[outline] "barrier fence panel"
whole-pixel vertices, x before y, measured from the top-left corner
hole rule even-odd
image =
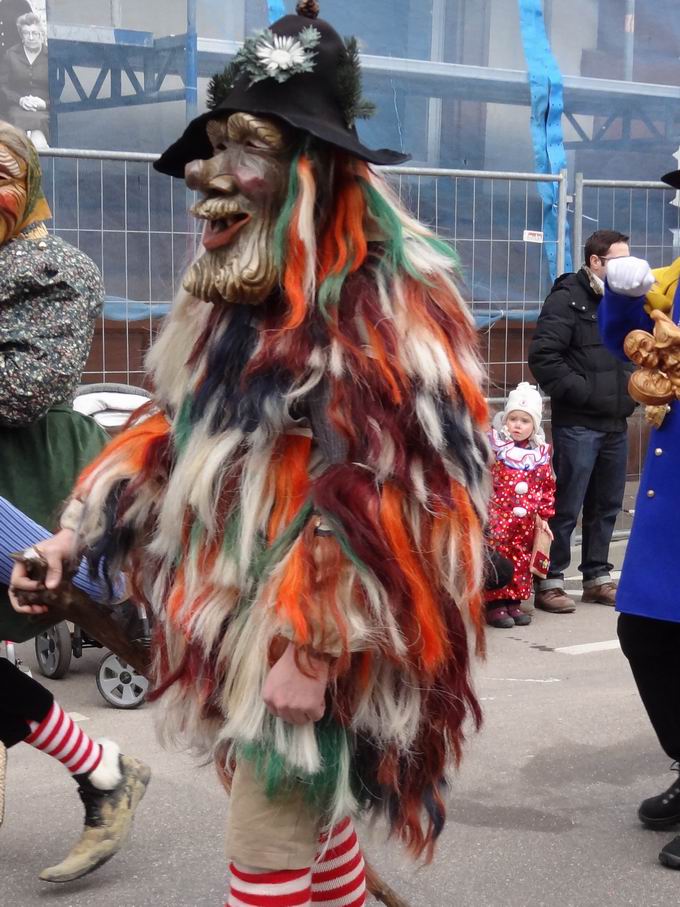
[[[87,253],[103,271],[107,297],[84,376],[84,382],[112,381],[141,385],[144,379],[143,357],[178,288],[178,280],[197,248],[199,231],[187,211],[194,197],[181,182],[156,173],[152,165],[157,155],[52,149],[41,153],[45,190],[53,215],[50,229]],[[567,174],[547,175],[405,167],[385,169],[385,174],[407,207],[455,249],[460,262],[463,295],[471,303],[488,372],[486,392],[494,409],[502,407],[508,391],[520,380],[531,378],[526,362],[529,344],[540,308],[549,290],[542,204],[536,188],[539,181],[553,181],[559,186],[557,257],[558,271],[563,270],[567,213]],[[653,267],[667,264],[680,254],[680,194],[657,182],[594,180],[575,174],[573,204],[574,267],[581,263],[583,240],[597,229],[612,228],[630,236],[631,254],[648,259]],[[640,409],[630,421],[630,453],[626,511],[632,509],[649,432]],[[624,514],[620,527],[626,530],[630,517]]]
[[[470,303],[478,328],[482,353],[488,368],[487,395],[492,398],[503,397],[517,382],[531,377],[526,364],[528,345],[541,304],[550,287],[546,261],[546,244],[543,240],[543,209],[537,190],[537,182],[554,182],[566,190],[566,175],[548,176],[530,174],[457,170],[426,170],[415,168],[396,168],[386,172],[405,204],[417,217],[434,228],[439,237],[451,243],[459,258],[463,283],[462,293]],[[561,226],[556,252],[559,271],[563,270],[566,220],[566,191],[563,195]]]
[[[90,255],[103,272],[107,297],[83,380],[87,382],[111,381],[141,385],[144,379],[143,357],[178,288],[179,279],[198,246],[198,226],[186,211],[194,198],[182,182],[154,172],[152,164],[157,155],[52,149],[41,153],[45,191],[54,216],[49,228]],[[563,270],[568,197],[566,172],[552,176],[532,174],[403,167],[385,169],[386,176],[408,208],[456,250],[460,263],[463,296],[471,303],[488,372],[486,391],[493,409],[501,408],[509,390],[520,380],[531,379],[526,360],[536,318],[550,288],[543,231],[543,210],[536,183],[550,180],[559,186],[557,257],[558,272]],[[574,267],[581,263],[583,239],[598,229],[611,228],[630,235],[631,253],[648,259],[653,267],[668,264],[680,253],[680,194],[660,183],[585,179],[576,173],[573,220]],[[631,511],[649,431],[640,410],[630,421],[630,453],[626,511]],[[621,530],[627,530],[629,515],[622,515]]]
[[[84,380],[140,383],[143,379],[143,357],[159,319],[166,312],[178,286],[177,281],[196,248],[198,230],[186,210],[192,198],[182,182],[154,172],[152,165],[156,155],[79,151],[53,149],[42,153],[45,189],[53,212],[52,230],[90,255],[102,270],[107,294],[104,316],[100,321]],[[529,332],[549,286],[543,231],[543,211],[536,183],[549,180],[558,184],[563,196],[558,214],[560,228],[556,249],[559,268],[564,259],[564,231],[566,223],[566,175],[548,176],[534,174],[412,168],[385,169],[386,176],[410,210],[456,248],[460,261],[464,296],[470,301],[479,328],[482,351],[489,368],[488,395],[504,396],[508,388],[529,375],[526,365]]]

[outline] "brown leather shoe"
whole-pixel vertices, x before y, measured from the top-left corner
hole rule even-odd
[[[570,613],[575,611],[575,601],[567,595],[563,589],[559,588],[551,588],[544,590],[537,590],[534,602],[535,607],[550,613]]]
[[[584,587],[582,598],[582,603],[597,603],[610,606],[614,606],[616,602],[616,583],[609,581],[595,586]]]

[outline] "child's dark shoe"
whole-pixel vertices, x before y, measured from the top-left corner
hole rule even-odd
[[[504,606],[499,606],[497,607],[487,608],[486,615],[486,621],[489,626],[506,629],[514,627],[515,622],[508,612],[507,608]]]
[[[507,612],[516,626],[524,626],[529,625],[532,621],[531,615],[523,611],[519,604],[514,604],[507,607]]]

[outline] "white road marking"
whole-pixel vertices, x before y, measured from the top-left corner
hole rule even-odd
[[[75,722],[81,722],[90,720],[89,717],[77,712],[69,712],[68,714],[71,719]]]
[[[552,683],[561,682],[561,679],[552,677],[546,679],[524,678],[517,678],[511,677],[509,678],[487,678],[490,680],[505,682],[514,682],[537,683]]]
[[[556,648],[553,650],[558,653],[572,655],[578,655],[587,654],[593,652],[620,649],[620,644],[618,639],[611,640]]]

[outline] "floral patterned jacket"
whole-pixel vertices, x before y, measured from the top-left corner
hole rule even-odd
[[[39,239],[17,238],[0,247],[0,425],[16,427],[33,423],[55,405],[72,401],[90,350],[95,321],[103,306],[103,288],[101,276],[96,266],[86,255],[57,237],[49,236]]]

